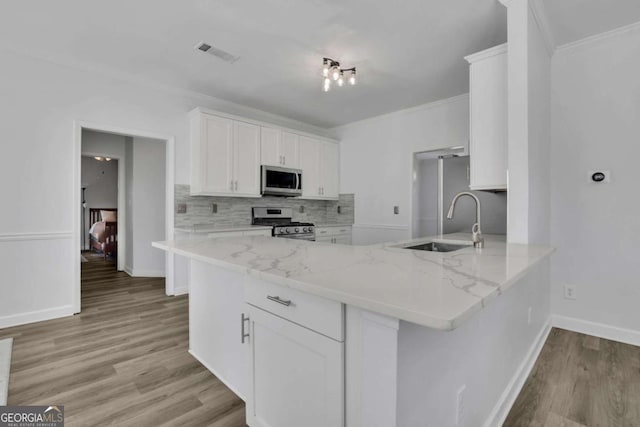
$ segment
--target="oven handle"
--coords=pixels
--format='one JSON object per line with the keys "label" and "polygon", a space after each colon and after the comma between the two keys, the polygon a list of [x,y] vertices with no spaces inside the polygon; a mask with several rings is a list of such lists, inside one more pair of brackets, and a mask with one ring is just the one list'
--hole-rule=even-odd
{"label": "oven handle", "polygon": [[300,175],[299,173],[295,173],[296,179],[296,190],[300,190],[301,189],[299,183],[300,185],[299,180]]}

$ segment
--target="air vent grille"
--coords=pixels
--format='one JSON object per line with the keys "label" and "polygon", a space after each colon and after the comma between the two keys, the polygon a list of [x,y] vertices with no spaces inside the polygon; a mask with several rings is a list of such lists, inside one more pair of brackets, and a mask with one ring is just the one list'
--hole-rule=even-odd
{"label": "air vent grille", "polygon": [[217,48],[209,44],[204,42],[199,42],[194,48],[198,50],[212,55],[224,61],[229,63],[233,63],[237,61],[237,60],[241,58],[223,50]]}

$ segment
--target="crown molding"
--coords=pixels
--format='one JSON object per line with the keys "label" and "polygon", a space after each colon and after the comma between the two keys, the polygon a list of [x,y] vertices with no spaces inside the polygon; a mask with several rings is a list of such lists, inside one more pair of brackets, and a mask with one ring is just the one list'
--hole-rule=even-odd
{"label": "crown molding", "polygon": [[330,129],[332,131],[336,131],[343,128],[349,127],[352,125],[365,123],[371,121],[388,118],[420,111],[423,111],[439,107],[449,104],[460,102],[469,102],[469,93],[465,93],[459,95],[415,106],[378,115],[347,123]]}
{"label": "crown molding", "polygon": [[540,30],[544,43],[548,53],[551,57],[555,53],[557,46],[553,32],[552,32],[544,4],[542,0],[529,0],[529,6],[537,25]]}
{"label": "crown molding", "polygon": [[503,43],[503,44],[495,46],[473,54],[465,56],[464,59],[471,64],[472,63],[492,57],[498,55],[508,52],[508,43]]}
{"label": "crown molding", "polygon": [[604,40],[624,35],[624,34],[635,31],[640,31],[640,21],[635,23],[621,27],[615,29],[591,36],[571,42],[558,46],[556,50],[558,52],[566,52],[583,46],[588,45]]}

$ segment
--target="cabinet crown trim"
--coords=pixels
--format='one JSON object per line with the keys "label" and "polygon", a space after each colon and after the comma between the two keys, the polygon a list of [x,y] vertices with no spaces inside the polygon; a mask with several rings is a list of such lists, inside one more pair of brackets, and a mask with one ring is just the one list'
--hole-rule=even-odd
{"label": "cabinet crown trim", "polygon": [[506,53],[508,50],[508,45],[509,44],[505,43],[467,56],[463,58],[471,64],[488,58]]}

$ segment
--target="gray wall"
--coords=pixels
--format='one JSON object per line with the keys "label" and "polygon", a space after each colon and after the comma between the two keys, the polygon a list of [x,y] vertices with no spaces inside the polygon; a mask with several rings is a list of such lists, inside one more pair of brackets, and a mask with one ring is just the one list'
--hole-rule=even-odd
{"label": "gray wall", "polygon": [[[354,199],[353,194],[341,194],[339,201],[306,200],[295,198],[269,197],[255,198],[222,197],[189,196],[189,185],[175,185],[175,203],[177,208],[178,204],[187,204],[187,213],[178,213],[176,208],[175,221],[175,228],[190,228],[196,225],[206,224],[220,226],[243,226],[251,223],[251,207],[266,206],[289,207],[293,208],[293,221],[311,222],[316,224],[337,223],[353,223],[354,215]],[[217,204],[217,213],[212,213],[212,203]],[[340,205],[341,213],[336,212]]]}

